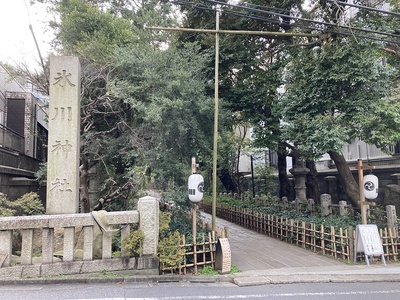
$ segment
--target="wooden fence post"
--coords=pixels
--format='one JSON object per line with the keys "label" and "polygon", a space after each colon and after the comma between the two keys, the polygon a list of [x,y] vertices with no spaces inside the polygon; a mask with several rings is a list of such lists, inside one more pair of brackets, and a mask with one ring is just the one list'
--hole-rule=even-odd
{"label": "wooden fence post", "polygon": [[225,226],[227,227],[224,227],[224,235],[228,240],[230,236],[229,235],[229,227]]}
{"label": "wooden fence post", "polygon": [[348,234],[349,244],[348,242],[349,248],[349,259],[352,263],[354,261],[354,257],[358,254],[356,253],[354,253],[354,231],[353,226],[349,226],[348,229]]}
{"label": "wooden fence post", "polygon": [[398,235],[398,227],[397,220],[396,209],[394,205],[387,205],[386,208],[387,221],[387,225],[389,229],[393,229],[396,238]]}

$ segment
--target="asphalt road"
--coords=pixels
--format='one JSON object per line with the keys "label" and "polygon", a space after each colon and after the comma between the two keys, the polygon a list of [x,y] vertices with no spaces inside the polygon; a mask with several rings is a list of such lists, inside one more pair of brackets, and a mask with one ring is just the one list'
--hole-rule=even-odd
{"label": "asphalt road", "polygon": [[54,300],[81,300],[85,299],[112,300],[193,300],[234,299],[290,299],[303,300],[307,299],[342,300],[356,299],[371,300],[385,300],[400,299],[400,285],[395,282],[367,283],[320,283],[298,284],[275,284],[247,287],[239,287],[231,283],[192,283],[178,282],[176,283],[145,283],[141,284],[135,283],[65,284],[29,285],[8,285],[0,287],[0,299],[29,300],[49,299]]}

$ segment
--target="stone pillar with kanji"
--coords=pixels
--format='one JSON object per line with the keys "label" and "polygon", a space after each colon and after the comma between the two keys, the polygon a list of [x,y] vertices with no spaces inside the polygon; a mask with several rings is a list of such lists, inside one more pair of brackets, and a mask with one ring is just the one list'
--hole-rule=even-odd
{"label": "stone pillar with kanji", "polygon": [[80,117],[81,69],[78,57],[64,56],[52,56],[50,59],[50,76],[49,80],[50,86],[50,93],[48,117],[49,124],[48,147],[47,178],[47,187],[46,214],[64,214],[77,213],[79,209],[79,159],[80,137]]}

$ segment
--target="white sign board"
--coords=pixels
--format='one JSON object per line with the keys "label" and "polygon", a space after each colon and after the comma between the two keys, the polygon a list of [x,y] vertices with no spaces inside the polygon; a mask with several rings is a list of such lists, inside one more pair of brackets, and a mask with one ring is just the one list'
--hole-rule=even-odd
{"label": "white sign board", "polygon": [[357,225],[356,230],[356,234],[354,263],[356,260],[356,255],[360,252],[364,252],[367,263],[369,267],[369,264],[368,256],[381,256],[385,267],[386,265],[382,243],[380,237],[377,226],[373,224],[369,224],[367,225]]}

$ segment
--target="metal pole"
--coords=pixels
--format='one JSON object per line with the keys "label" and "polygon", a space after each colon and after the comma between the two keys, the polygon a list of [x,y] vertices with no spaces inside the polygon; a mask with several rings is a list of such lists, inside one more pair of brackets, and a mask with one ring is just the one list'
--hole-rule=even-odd
{"label": "metal pole", "polygon": [[219,94],[218,87],[219,81],[218,77],[219,69],[219,32],[218,34],[219,26],[219,11],[217,7],[216,12],[216,28],[217,32],[215,34],[215,90],[214,113],[214,130],[213,137],[214,135],[213,146],[213,165],[212,188],[212,230],[215,231],[216,229],[216,193],[217,171],[217,151],[218,129],[218,92]]}

